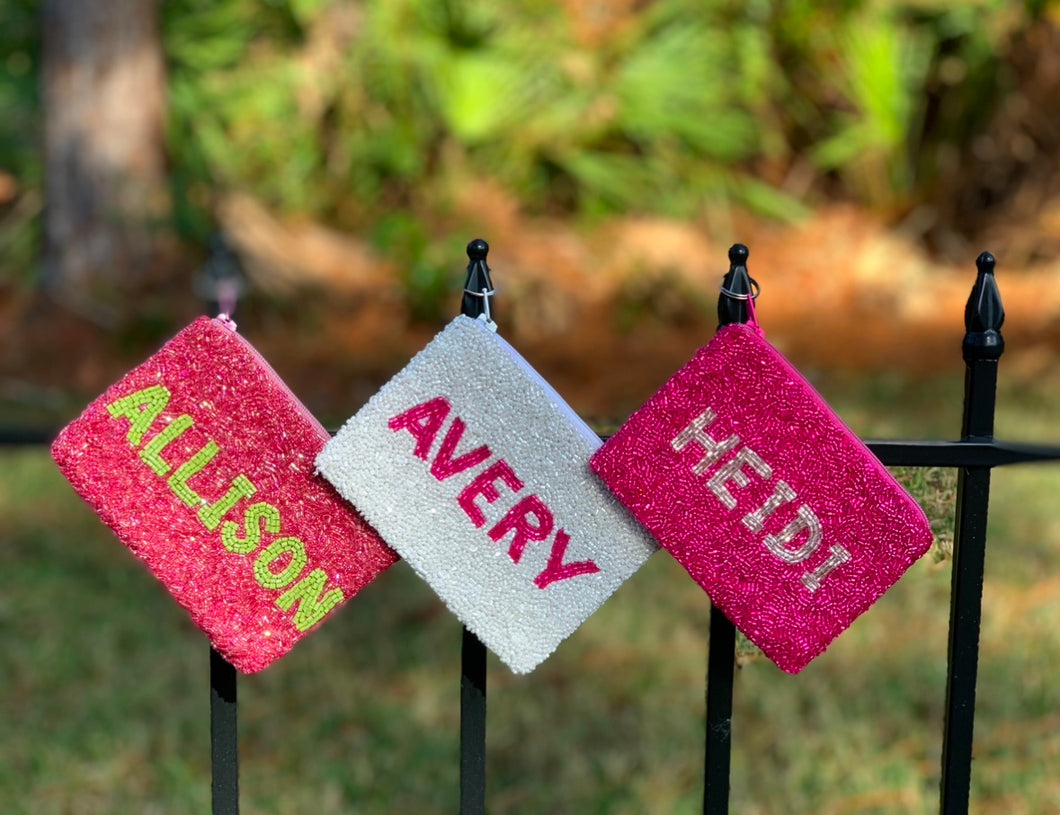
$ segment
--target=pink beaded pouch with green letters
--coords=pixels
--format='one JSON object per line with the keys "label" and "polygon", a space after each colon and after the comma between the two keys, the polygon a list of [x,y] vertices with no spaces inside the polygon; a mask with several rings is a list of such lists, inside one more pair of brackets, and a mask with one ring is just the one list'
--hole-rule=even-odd
{"label": "pink beaded pouch with green letters", "polygon": [[305,635],[396,560],[396,556],[314,470],[314,458],[330,437],[249,343],[239,336],[231,320],[201,318],[185,328],[157,353],[110,388],[59,434],[52,455],[73,487],[130,550],[161,580],[227,660],[244,673],[258,672],[289,651]]}
{"label": "pink beaded pouch with green letters", "polygon": [[923,511],[787,360],[765,340],[757,324],[726,325],[592,457],[591,466],[617,496],[705,590],[732,622],[784,671],[799,672],[889,588],[931,546],[932,532]]}

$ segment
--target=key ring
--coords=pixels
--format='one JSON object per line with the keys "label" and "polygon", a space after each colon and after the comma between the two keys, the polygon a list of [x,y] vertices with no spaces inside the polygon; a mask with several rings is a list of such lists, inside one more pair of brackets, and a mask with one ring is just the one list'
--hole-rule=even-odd
{"label": "key ring", "polygon": [[742,301],[751,300],[755,300],[759,297],[760,291],[760,287],[756,280],[749,278],[752,289],[752,293],[737,293],[725,288],[723,284],[720,288],[721,293],[733,299]]}

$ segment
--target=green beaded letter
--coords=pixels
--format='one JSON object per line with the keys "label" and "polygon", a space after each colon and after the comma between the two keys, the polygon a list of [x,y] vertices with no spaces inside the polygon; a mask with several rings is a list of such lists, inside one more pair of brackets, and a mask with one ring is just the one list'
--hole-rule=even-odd
{"label": "green beaded letter", "polygon": [[113,418],[123,417],[131,421],[126,440],[134,447],[139,446],[144,435],[168,404],[170,399],[170,392],[163,385],[154,385],[140,390],[119,399],[107,405],[107,410]]}
{"label": "green beaded letter", "polygon": [[171,466],[161,458],[162,451],[194,424],[192,417],[183,413],[171,422],[167,426],[144,445],[139,454],[142,461],[148,465],[157,475],[164,476],[170,471]]}
{"label": "green beaded letter", "polygon": [[[254,572],[256,580],[263,588],[277,590],[285,587],[295,580],[308,562],[303,542],[296,537],[283,537],[274,541],[259,554],[254,563]],[[279,573],[273,571],[271,567],[273,563],[282,558],[286,554],[291,555],[287,564]]]}
{"label": "green beaded letter", "polygon": [[170,488],[187,506],[194,507],[204,502],[201,498],[188,484],[189,480],[204,469],[220,450],[219,444],[211,440],[198,451],[194,456],[179,467],[167,481]]}
{"label": "green beaded letter", "polygon": [[323,619],[332,609],[343,601],[344,596],[340,588],[334,588],[321,596],[328,577],[322,568],[317,568],[282,595],[276,601],[276,606],[287,612],[297,601],[299,605],[293,622],[297,629],[304,632]]}
{"label": "green beaded letter", "polygon": [[262,521],[264,521],[264,530],[276,535],[280,530],[281,518],[278,509],[272,505],[264,502],[259,502],[248,507],[244,514],[244,537],[239,537],[239,525],[232,521],[227,521],[222,524],[221,531],[221,539],[224,546],[227,550],[236,554],[248,554],[254,551],[261,542],[262,532]]}
{"label": "green beaded letter", "polygon": [[200,508],[198,516],[203,525],[209,530],[215,530],[220,523],[222,518],[242,500],[253,496],[257,491],[255,486],[245,475],[241,474],[236,476],[225,495],[212,504]]}

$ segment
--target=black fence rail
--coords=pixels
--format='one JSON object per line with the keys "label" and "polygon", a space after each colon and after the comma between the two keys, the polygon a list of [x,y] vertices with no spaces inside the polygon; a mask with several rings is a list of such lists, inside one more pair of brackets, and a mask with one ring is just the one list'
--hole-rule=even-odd
{"label": "black fence rail", "polygon": [[[966,367],[961,437],[954,441],[868,441],[868,447],[886,466],[958,468],[958,478],[952,566],[945,714],[943,724],[940,812],[948,815],[969,812],[977,678],[991,473],[993,467],[1060,460],[1060,447],[1010,443],[993,439],[999,361],[1005,348],[1001,330],[1005,315],[994,275],[995,258],[987,252],[977,258],[977,275],[966,307],[963,355]],[[723,613],[711,607],[705,693],[705,756],[703,774],[703,812],[709,815],[729,813],[731,747],[739,726],[733,720],[736,629]],[[463,815],[484,815],[486,808],[487,659],[485,646],[466,628],[462,638],[459,812]],[[236,670],[212,648],[210,663],[212,803],[213,815],[236,815],[239,811],[239,777]],[[748,322],[747,298],[758,289],[747,270],[748,249],[738,243],[729,251],[730,269],[724,278],[718,304],[719,324]],[[496,318],[491,303],[493,287],[486,259],[489,246],[478,239],[468,245],[469,262],[461,313],[475,318],[481,314]],[[50,443],[55,433],[0,429],[0,446]]]}

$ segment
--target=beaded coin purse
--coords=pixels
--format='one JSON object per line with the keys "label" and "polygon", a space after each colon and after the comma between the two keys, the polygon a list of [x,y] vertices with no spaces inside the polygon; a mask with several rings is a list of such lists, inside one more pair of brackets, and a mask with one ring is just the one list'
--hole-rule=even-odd
{"label": "beaded coin purse", "polygon": [[244,673],[258,672],[289,651],[302,637],[397,559],[370,527],[314,471],[313,461],[330,437],[227,318],[202,318],[185,328],[161,350],[105,392],[60,433],[52,448],[53,457],[74,488],[126,545],[160,579],[227,660]]}
{"label": "beaded coin purse", "polygon": [[591,465],[618,497],[705,590],[732,622],[783,670],[796,674],[888,589],[929,547],[933,538],[924,512],[785,358],[766,341],[756,323],[726,325],[592,457]]}
{"label": "beaded coin purse", "polygon": [[317,459],[319,469],[438,594],[459,619],[514,671],[525,674],[541,662],[625,581],[658,547],[588,470],[588,459],[601,441],[517,352],[483,321],[459,316],[348,421]]}

